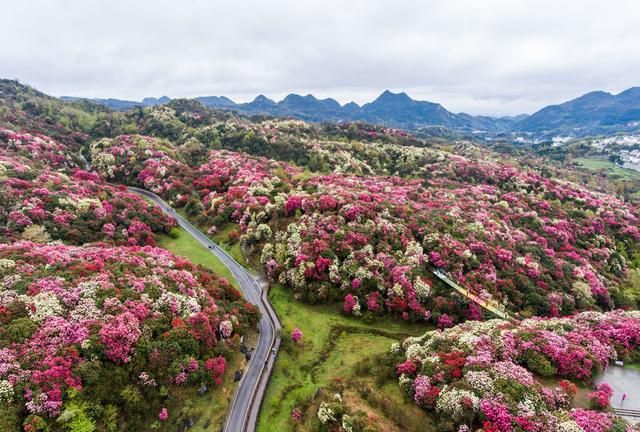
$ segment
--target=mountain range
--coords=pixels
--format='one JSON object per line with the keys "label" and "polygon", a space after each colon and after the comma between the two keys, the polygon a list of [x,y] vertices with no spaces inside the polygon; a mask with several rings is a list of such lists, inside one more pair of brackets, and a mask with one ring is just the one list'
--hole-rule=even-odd
{"label": "mountain range", "polygon": [[[526,114],[510,117],[494,117],[451,112],[438,103],[414,100],[405,93],[393,93],[387,90],[374,100],[361,106],[353,102],[342,105],[332,98],[318,99],[310,94],[305,96],[290,94],[278,102],[261,95],[247,103],[237,103],[224,96],[203,96],[194,98],[209,108],[237,111],[244,114],[287,117],[316,122],[331,122],[360,121],[414,131],[434,127],[442,127],[462,133],[488,137],[508,134],[512,136],[523,135],[537,139],[558,136],[580,136],[640,132],[640,87],[634,87],[615,95],[601,91],[590,92],[580,97],[558,105],[549,105],[531,115]],[[152,106],[168,103],[171,99],[165,95],[159,98],[145,98],[141,102],[115,99],[89,99],[117,110],[125,110],[140,106]],[[62,96],[63,100],[76,100],[81,98]]]}

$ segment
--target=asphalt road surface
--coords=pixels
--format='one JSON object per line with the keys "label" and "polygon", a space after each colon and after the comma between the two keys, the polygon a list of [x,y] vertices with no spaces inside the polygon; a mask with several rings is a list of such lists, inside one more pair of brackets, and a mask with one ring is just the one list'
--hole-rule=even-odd
{"label": "asphalt road surface", "polygon": [[280,343],[280,339],[277,332],[280,328],[280,323],[266,296],[255,277],[215,243],[181,216],[171,207],[158,196],[146,190],[133,187],[129,187],[130,191],[146,197],[153,201],[166,213],[172,216],[184,230],[206,247],[228,267],[248,301],[258,306],[262,316],[258,324],[259,336],[257,345],[240,382],[228,415],[224,431],[229,432],[254,432],[260,408],[269,378]]}

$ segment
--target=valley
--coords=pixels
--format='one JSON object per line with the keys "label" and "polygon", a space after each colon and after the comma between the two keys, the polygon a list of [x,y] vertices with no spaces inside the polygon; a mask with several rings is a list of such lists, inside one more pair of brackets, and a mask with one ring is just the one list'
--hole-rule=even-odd
{"label": "valley", "polygon": [[290,119],[253,117],[208,107],[191,98],[118,111],[90,101],[60,100],[13,81],[3,80],[0,87],[0,284],[0,370],[0,429],[10,431],[217,430],[314,431],[633,430],[633,417],[620,417],[615,402],[626,389],[601,382],[598,377],[617,359],[632,367],[640,360],[639,272],[640,262],[638,172],[619,167],[610,155],[628,145],[595,137],[527,146],[425,136],[402,129],[357,122],[320,124]]}

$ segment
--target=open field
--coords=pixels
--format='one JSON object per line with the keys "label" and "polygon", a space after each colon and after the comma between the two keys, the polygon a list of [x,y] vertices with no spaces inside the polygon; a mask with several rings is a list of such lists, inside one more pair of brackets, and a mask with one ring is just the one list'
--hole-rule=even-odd
{"label": "open field", "polygon": [[640,363],[626,363],[624,367],[626,368],[640,371]]}
{"label": "open field", "polygon": [[208,269],[213,271],[229,280],[235,287],[238,287],[237,283],[226,266],[214,255],[194,238],[186,233],[181,227],[174,228],[177,237],[173,238],[168,235],[159,235],[157,245],[170,251],[176,255],[188,258],[191,262],[202,265]]}
{"label": "open field", "polygon": [[603,159],[583,158],[576,158],[572,161],[590,170],[597,171],[603,170],[605,172],[610,176],[628,180],[640,179],[640,172],[630,169],[620,167],[608,160]]}
{"label": "open field", "polygon": [[[261,432],[296,430],[310,430],[315,419],[315,411],[319,402],[315,396],[332,391],[337,386],[345,384],[344,400],[354,411],[361,410],[378,419],[383,430],[407,430],[405,424],[403,429],[398,426],[399,419],[389,419],[382,410],[365,401],[360,394],[364,388],[372,388],[377,395],[383,394],[387,411],[411,412],[414,419],[419,419],[423,425],[430,424],[426,414],[402,395],[396,381],[377,384],[375,377],[355,368],[358,363],[371,356],[376,357],[388,352],[391,344],[411,335],[419,335],[430,329],[428,325],[412,324],[389,318],[377,318],[374,323],[367,323],[363,320],[342,315],[339,305],[308,305],[293,300],[290,292],[280,285],[273,285],[269,297],[282,322],[283,330],[289,334],[295,326],[304,333],[302,344],[281,348],[267,392],[257,429]],[[295,425],[290,419],[292,409],[307,406],[304,423]]]}
{"label": "open field", "polygon": [[253,268],[251,265],[246,259],[241,250],[239,241],[231,242],[229,236],[231,232],[238,228],[237,224],[229,223],[219,230],[221,231],[210,237],[240,264],[249,269]]}

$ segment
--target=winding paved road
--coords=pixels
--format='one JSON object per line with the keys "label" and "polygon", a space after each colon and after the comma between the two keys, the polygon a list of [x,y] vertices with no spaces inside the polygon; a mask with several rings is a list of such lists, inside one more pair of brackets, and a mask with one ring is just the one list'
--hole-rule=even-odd
{"label": "winding paved road", "polygon": [[262,316],[258,326],[259,330],[258,342],[238,387],[228,415],[224,431],[229,432],[255,432],[258,415],[280,343],[278,332],[281,327],[278,319],[267,298],[267,292],[263,291],[255,277],[221,248],[179,214],[170,206],[158,196],[144,189],[129,187],[130,191],[148,198],[158,205],[164,212],[175,218],[181,227],[213,253],[229,269],[236,280],[248,301],[258,306]]}

